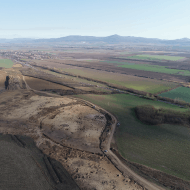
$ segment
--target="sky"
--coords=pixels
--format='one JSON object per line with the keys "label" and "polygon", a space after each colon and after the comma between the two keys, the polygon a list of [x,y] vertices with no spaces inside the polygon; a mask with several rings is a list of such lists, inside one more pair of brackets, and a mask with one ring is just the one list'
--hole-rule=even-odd
{"label": "sky", "polygon": [[123,36],[145,37],[150,38],[171,39],[190,38],[190,0],[108,0],[5,0],[0,0],[0,38],[5,38],[9,39],[16,38],[57,38],[71,35],[94,36],[108,36],[116,34]]}

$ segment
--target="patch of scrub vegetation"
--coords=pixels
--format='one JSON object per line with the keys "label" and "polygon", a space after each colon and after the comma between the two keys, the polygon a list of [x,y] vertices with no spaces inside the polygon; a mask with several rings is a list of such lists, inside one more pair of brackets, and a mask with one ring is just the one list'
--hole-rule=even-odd
{"label": "patch of scrub vegetation", "polygon": [[185,112],[175,111],[171,109],[159,108],[161,109],[155,109],[154,106],[148,105],[141,105],[143,106],[139,106],[135,107],[135,112],[138,118],[143,122],[147,124],[155,125],[160,124],[168,123],[169,124],[177,124],[186,126],[190,126],[190,112],[189,110]]}
{"label": "patch of scrub vegetation", "polygon": [[134,108],[137,106],[150,105],[157,109],[169,109],[186,113],[185,112],[189,109],[184,108],[180,108],[174,105],[166,104],[162,102],[154,101],[140,98],[132,95],[125,94],[115,95],[80,95],[76,96],[89,101],[102,107],[116,116],[121,124],[119,128],[117,128],[116,141],[118,149],[122,156],[123,156],[130,161],[142,164],[156,169],[181,178],[185,180],[190,180],[190,163],[189,159],[190,155],[190,128],[180,125],[163,124],[161,125],[148,125],[141,122],[136,116]]}
{"label": "patch of scrub vegetation", "polygon": [[[124,57],[126,58],[131,59],[135,59],[150,60],[163,60],[176,61],[184,59],[186,57],[175,56],[159,55],[153,55],[141,54],[143,55],[139,55]],[[124,58],[123,56],[122,58]]]}
{"label": "patch of scrub vegetation", "polygon": [[170,98],[172,99],[181,100],[187,102],[189,102],[190,104],[190,88],[184,87],[179,87],[177,88],[167,92],[165,92],[161,94],[159,94],[159,96],[164,97]]}
{"label": "patch of scrub vegetation", "polygon": [[7,59],[0,59],[0,67],[9,68],[11,68],[13,65],[14,64],[11,60]]}

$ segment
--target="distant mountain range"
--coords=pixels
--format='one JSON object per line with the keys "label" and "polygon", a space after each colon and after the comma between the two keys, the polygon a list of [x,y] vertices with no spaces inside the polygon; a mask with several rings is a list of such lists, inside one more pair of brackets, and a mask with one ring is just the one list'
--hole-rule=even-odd
{"label": "distant mountain range", "polygon": [[113,35],[105,37],[84,36],[75,35],[71,36],[63,37],[59,38],[41,39],[22,38],[10,39],[0,39],[0,43],[97,43],[116,44],[124,44],[128,43],[143,44],[153,44],[177,45],[181,45],[190,46],[190,39],[186,38],[179,39],[173,40],[163,40],[155,38],[145,38],[141,37],[125,36]]}

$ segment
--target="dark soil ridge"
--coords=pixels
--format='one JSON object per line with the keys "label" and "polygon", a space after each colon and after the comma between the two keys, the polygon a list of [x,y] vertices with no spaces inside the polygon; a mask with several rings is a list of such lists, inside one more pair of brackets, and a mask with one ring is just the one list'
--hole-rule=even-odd
{"label": "dark soil ridge", "polygon": [[156,109],[152,106],[148,105],[144,105],[142,106],[138,106],[135,108],[135,112],[138,119],[144,123],[152,125],[165,124],[175,124],[182,125],[188,127],[190,127],[190,112],[180,113],[180,112],[164,109]]}
{"label": "dark soil ridge", "polygon": [[111,148],[112,152],[125,164],[133,170],[138,173],[145,178],[150,180],[156,183],[158,183],[162,185],[167,188],[169,188],[173,190],[185,190],[190,189],[190,181],[186,181],[175,176],[170,175],[158,170],[150,168],[150,167],[140,164],[132,162],[126,159],[119,154],[118,150],[116,150],[113,148]]}

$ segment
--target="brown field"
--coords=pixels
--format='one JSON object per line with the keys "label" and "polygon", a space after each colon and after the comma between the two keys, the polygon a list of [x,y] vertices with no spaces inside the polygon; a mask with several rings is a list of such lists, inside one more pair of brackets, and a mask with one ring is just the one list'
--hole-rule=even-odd
{"label": "brown field", "polygon": [[49,82],[48,81],[36,78],[25,76],[25,79],[30,88],[37,90],[52,89],[57,89],[68,90],[72,90],[71,88],[61,85],[55,83]]}

